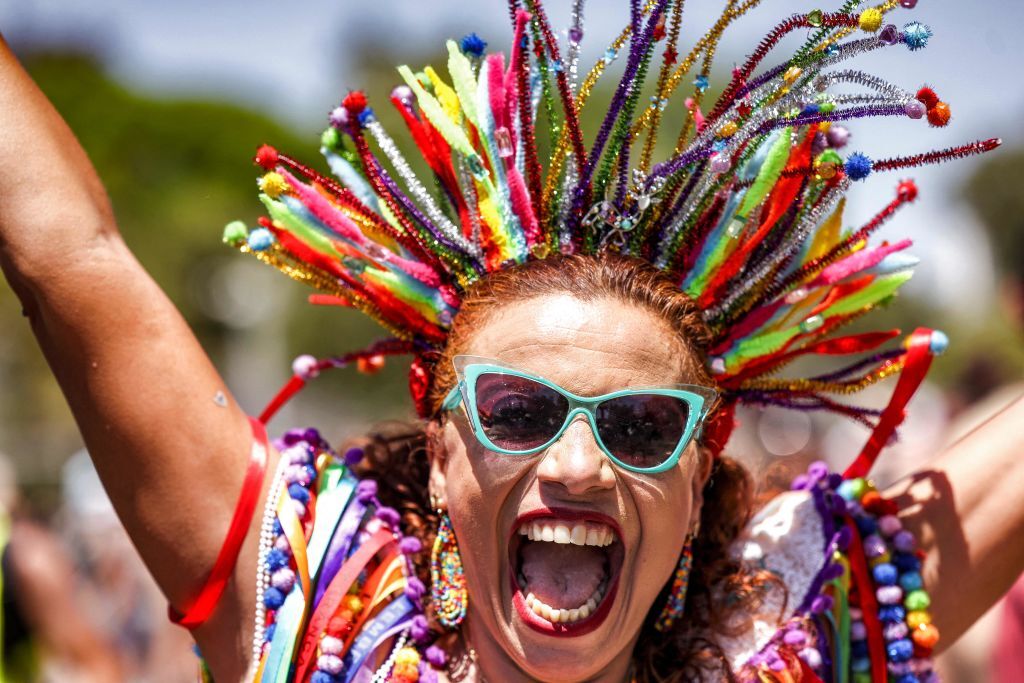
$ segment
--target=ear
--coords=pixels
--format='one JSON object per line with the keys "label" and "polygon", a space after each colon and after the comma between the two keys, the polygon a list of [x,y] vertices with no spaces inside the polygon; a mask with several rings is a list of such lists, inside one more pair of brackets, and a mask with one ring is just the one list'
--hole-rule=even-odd
{"label": "ear", "polygon": [[444,428],[437,420],[432,420],[426,426],[427,452],[430,464],[429,482],[428,487],[431,498],[440,508],[445,508],[447,504],[446,497],[447,468],[448,456],[443,437]]}
{"label": "ear", "polygon": [[697,460],[691,484],[692,488],[691,497],[691,527],[696,526],[700,519],[701,511],[704,502],[703,495],[704,489],[711,475],[714,463],[714,458],[709,449],[698,446],[695,453]]}

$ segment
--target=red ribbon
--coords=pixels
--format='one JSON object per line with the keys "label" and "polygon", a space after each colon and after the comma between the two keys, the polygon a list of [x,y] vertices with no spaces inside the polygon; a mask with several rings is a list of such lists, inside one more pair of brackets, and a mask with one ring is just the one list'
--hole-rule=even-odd
{"label": "red ribbon", "polygon": [[269,449],[267,435],[262,422],[249,418],[254,438],[260,446],[252,448],[250,459],[242,487],[226,537],[210,574],[193,603],[180,614],[172,605],[168,607],[169,618],[174,623],[191,630],[197,628],[207,621],[219,602],[228,582],[233,574],[242,545],[248,533],[264,482]]}
{"label": "red ribbon", "polygon": [[856,586],[866,632],[869,653],[872,669],[871,681],[887,681],[885,643],[874,590],[866,558],[863,551],[860,534],[853,520],[847,518],[847,526],[853,535],[849,546],[848,555],[853,580]]}
{"label": "red ribbon", "polygon": [[933,356],[930,349],[932,330],[925,328],[918,328],[910,337],[904,363],[904,367],[889,403],[881,415],[877,424],[868,441],[856,459],[843,474],[844,479],[852,479],[867,476],[881,451],[897,428],[905,418],[905,407],[924,379],[931,364]]}

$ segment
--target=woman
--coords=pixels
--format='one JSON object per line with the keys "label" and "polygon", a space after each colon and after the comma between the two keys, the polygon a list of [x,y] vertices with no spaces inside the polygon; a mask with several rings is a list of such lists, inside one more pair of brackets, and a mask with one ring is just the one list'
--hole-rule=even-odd
{"label": "woman", "polygon": [[[862,478],[902,418],[902,410],[944,340],[920,329],[900,349],[878,350],[897,333],[832,334],[893,294],[912,268],[901,243],[862,248],[871,231],[917,193],[904,181],[890,205],[863,229],[844,235],[837,205],[848,185],[872,173],[988,150],[996,140],[920,156],[871,162],[864,154],[839,155],[846,136],[833,119],[897,114],[945,125],[950,110],[929,87],[912,94],[869,75],[829,68],[863,51],[927,43],[927,27],[886,25],[883,10],[795,15],[772,30],[706,114],[700,110],[710,61],[725,26],[751,5],[732,5],[687,58],[678,59],[682,3],[663,0],[631,7],[631,23],[586,78],[578,70],[582,6],[576,5],[565,58],[539,3],[514,12],[515,35],[508,65],[473,35],[449,45],[451,84],[430,69],[416,75],[405,67],[392,99],[436,180],[436,191],[423,185],[358,92],[344,98],[321,142],[337,183],[268,147],[260,148],[262,228],[228,225],[225,240],[319,289],[315,302],[357,307],[381,322],[395,337],[346,358],[296,360],[294,378],[257,422],[247,420],[174,309],[120,242],[102,189],[74,138],[5,49],[0,74],[5,92],[0,158],[1,261],[71,406],[118,512],[170,602],[173,618],[190,628],[215,680],[722,680],[928,680],[939,628],[948,644],[1007,589],[1024,566],[1024,549],[1012,542],[1024,524],[1018,497],[1021,401],[937,458],[933,467],[881,494]],[[749,480],[740,467],[721,455],[737,402],[832,410],[868,424],[872,438],[844,478],[816,467],[753,520]],[[313,429],[288,432],[269,449],[260,424],[320,370],[400,353],[415,355],[409,383],[423,424],[336,454]],[[593,144],[585,148],[578,117],[596,78],[622,49],[625,72]],[[701,56],[677,152],[660,164],[651,163],[668,98]],[[800,355],[871,354],[830,375],[780,380],[773,374]],[[830,399],[899,372],[891,405],[875,412]],[[809,32],[806,46],[776,68],[757,70],[774,43],[793,31]],[[653,103],[639,107],[641,85],[656,52],[662,58]],[[833,94],[828,87],[845,81],[867,86],[873,94]]]}

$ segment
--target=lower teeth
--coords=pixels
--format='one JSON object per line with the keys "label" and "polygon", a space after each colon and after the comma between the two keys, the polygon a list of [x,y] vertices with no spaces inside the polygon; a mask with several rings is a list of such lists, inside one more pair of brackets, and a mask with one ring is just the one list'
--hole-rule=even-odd
{"label": "lower teeth", "polygon": [[[540,600],[530,592],[526,597],[526,606],[538,616],[552,623],[572,623],[588,618],[597,608],[604,596],[607,586],[607,580],[603,580],[596,590],[591,595],[585,603],[576,608],[570,609],[553,608]],[[520,576],[521,584],[525,585],[525,580]]]}

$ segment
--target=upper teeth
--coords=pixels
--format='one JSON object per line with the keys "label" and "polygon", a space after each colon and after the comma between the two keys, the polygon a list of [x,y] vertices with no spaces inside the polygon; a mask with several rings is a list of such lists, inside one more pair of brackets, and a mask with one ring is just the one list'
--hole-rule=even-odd
{"label": "upper teeth", "polygon": [[598,522],[585,522],[569,523],[553,520],[538,519],[522,524],[519,529],[519,534],[527,536],[529,540],[567,544],[598,546],[607,546],[616,541],[616,534],[609,526]]}

